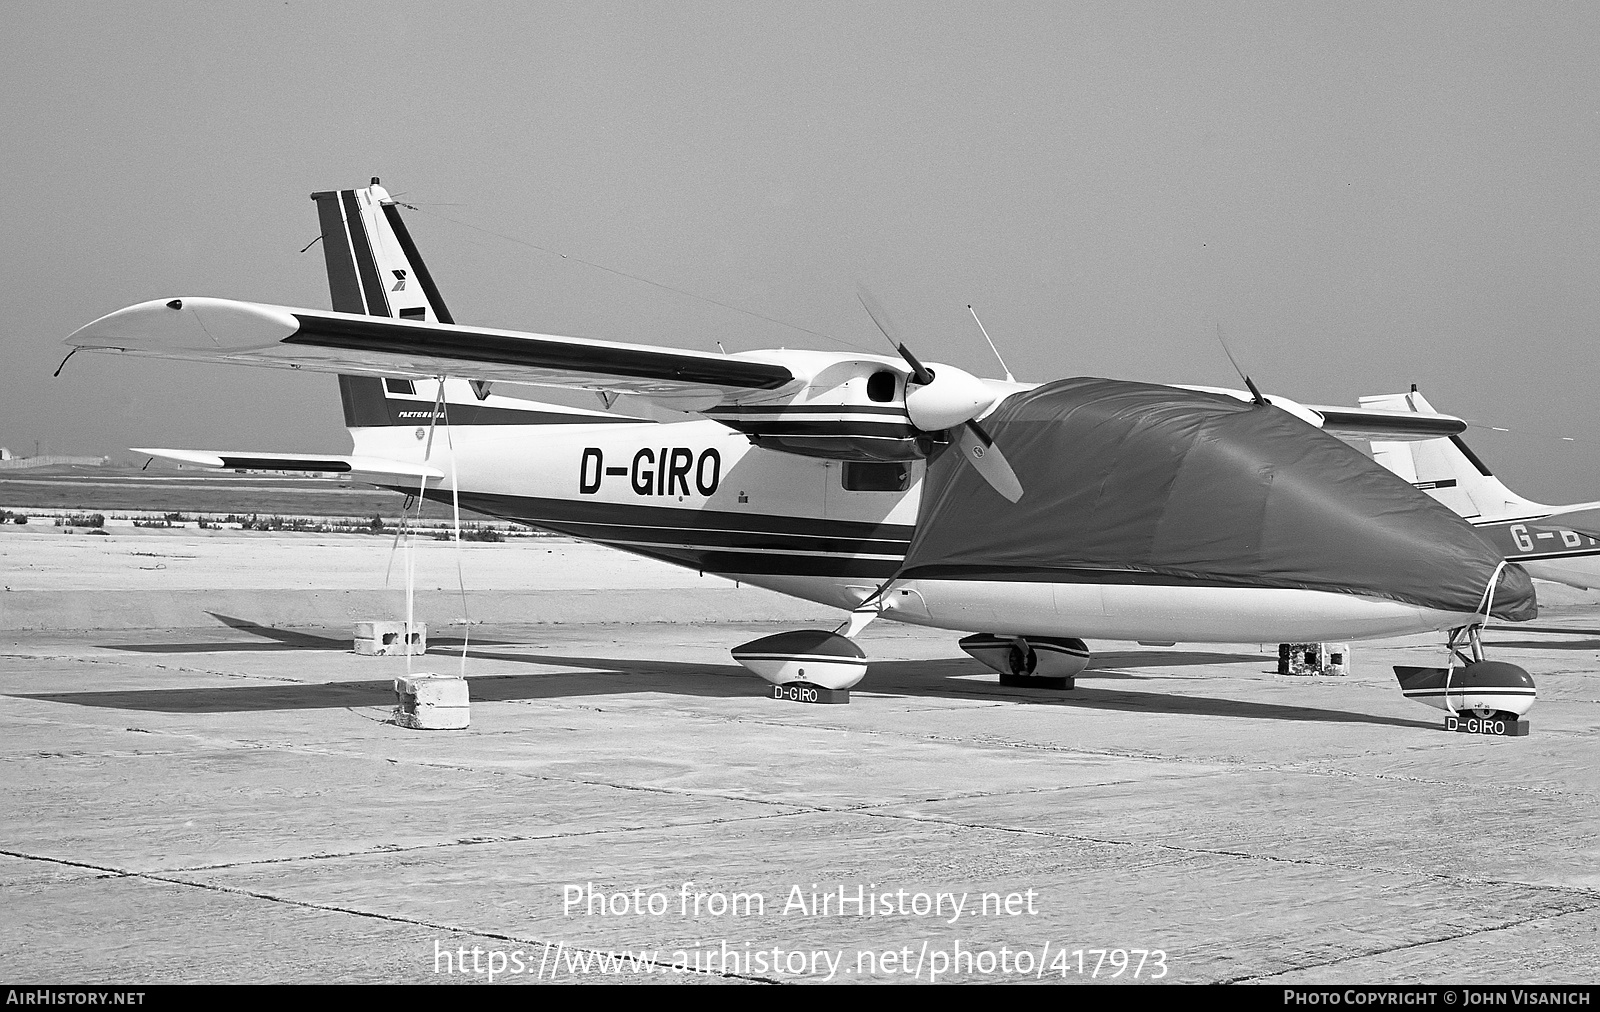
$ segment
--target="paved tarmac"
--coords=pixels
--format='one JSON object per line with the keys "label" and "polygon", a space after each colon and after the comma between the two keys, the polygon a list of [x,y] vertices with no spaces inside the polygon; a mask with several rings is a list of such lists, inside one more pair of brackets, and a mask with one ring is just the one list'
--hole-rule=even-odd
{"label": "paved tarmac", "polygon": [[[377,539],[130,531],[99,537],[6,528],[0,539],[0,694],[0,973],[12,980],[47,983],[488,981],[663,982],[999,980],[1502,984],[1600,981],[1600,607],[1593,596],[1540,585],[1546,611],[1534,627],[1490,630],[1491,656],[1525,665],[1541,689],[1526,739],[1444,733],[1438,712],[1401,698],[1389,665],[1431,663],[1442,651],[1424,639],[1355,645],[1347,678],[1277,676],[1273,644],[1158,648],[1104,642],[1073,692],[1003,689],[945,633],[878,622],[862,638],[875,663],[847,706],[771,702],[727,649],[782,628],[822,625],[827,611],[589,546],[542,540],[471,546],[464,565],[471,625],[472,727],[462,731],[408,731],[387,721],[403,659],[354,656],[347,628],[318,593],[375,594],[340,601],[380,604],[388,544]],[[456,574],[442,548],[419,566],[437,616],[432,650],[413,669],[459,672],[459,626],[445,626]],[[77,616],[57,628],[36,618],[53,607]],[[227,596],[230,611],[203,608],[206,593]],[[157,629],[133,618],[165,615],[183,620]],[[87,594],[95,607],[69,608],[67,593]],[[521,612],[492,605],[519,592]]]}

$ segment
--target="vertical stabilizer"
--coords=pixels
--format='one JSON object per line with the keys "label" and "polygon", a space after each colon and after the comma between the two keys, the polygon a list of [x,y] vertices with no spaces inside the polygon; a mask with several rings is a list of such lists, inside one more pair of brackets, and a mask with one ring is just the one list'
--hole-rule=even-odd
{"label": "vertical stabilizer", "polygon": [[[332,306],[336,312],[446,323],[454,322],[404,223],[395,202],[374,178],[368,188],[312,193],[318,214]],[[346,426],[352,428],[386,423],[384,380],[375,377],[342,375],[338,376]]]}
{"label": "vertical stabilizer", "polygon": [[371,186],[362,189],[318,192],[311,195],[317,206],[334,311],[442,323],[454,322],[404,223],[396,203],[374,178]]}
{"label": "vertical stabilizer", "polygon": [[[401,218],[398,205],[374,178],[367,188],[312,193],[320,223],[332,308],[337,312],[449,324],[455,323]],[[385,440],[398,439],[400,444],[438,419],[456,426],[636,423],[642,420],[623,413],[583,409],[494,394],[487,382],[463,378],[439,379],[338,375],[345,424],[362,451],[393,455],[401,452]]]}
{"label": "vertical stabilizer", "polygon": [[[1549,513],[1551,508],[1528,500],[1509,490],[1458,436],[1414,441],[1371,441],[1372,451],[1376,461],[1430,495],[1445,506],[1468,520],[1487,521]],[[1361,397],[1362,408],[1434,413],[1434,409],[1414,387],[1409,393]]]}

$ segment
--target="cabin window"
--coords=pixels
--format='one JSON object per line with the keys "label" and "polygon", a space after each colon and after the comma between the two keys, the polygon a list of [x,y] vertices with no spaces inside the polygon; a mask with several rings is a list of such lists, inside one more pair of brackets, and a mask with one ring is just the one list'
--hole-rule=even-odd
{"label": "cabin window", "polygon": [[415,395],[414,383],[408,379],[404,379],[386,378],[384,382],[387,392],[392,394]]}
{"label": "cabin window", "polygon": [[907,490],[909,479],[909,465],[897,462],[870,462],[844,461],[841,471],[843,489],[854,491],[901,492]]}
{"label": "cabin window", "polygon": [[888,402],[894,399],[897,380],[897,375],[890,371],[879,371],[869,377],[867,383],[867,393],[870,400],[874,402]]}

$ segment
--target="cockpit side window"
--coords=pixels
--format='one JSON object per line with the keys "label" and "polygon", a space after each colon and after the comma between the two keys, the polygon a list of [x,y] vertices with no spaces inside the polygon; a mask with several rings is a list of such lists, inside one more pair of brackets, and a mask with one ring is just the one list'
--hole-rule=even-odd
{"label": "cockpit side window", "polygon": [[903,492],[908,488],[909,465],[898,462],[874,462],[844,461],[841,470],[841,480],[843,488],[850,491]]}

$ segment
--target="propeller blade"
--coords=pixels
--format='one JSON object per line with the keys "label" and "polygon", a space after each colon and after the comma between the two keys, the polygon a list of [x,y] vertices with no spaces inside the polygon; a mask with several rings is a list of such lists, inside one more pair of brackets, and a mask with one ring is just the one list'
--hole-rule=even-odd
{"label": "propeller blade", "polygon": [[898,351],[911,367],[913,371],[912,380],[917,383],[924,386],[931,385],[934,379],[934,374],[924,366],[903,343],[896,346]]}
{"label": "propeller blade", "polygon": [[1023,487],[998,446],[978,422],[974,420],[965,423],[960,429],[958,444],[962,455],[999,494],[1011,502],[1016,503],[1024,493]]}
{"label": "propeller blade", "polygon": [[1224,337],[1220,321],[1216,326],[1216,336],[1231,364],[1248,388],[1252,395],[1252,401],[1255,405],[1264,406],[1268,403],[1254,383],[1249,375],[1240,367]]}
{"label": "propeller blade", "polygon": [[871,319],[889,342],[906,361],[913,371],[912,381],[925,386],[933,381],[933,376],[908,349],[893,336],[893,327],[886,312],[864,288],[859,288],[858,298]]}

